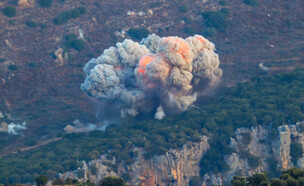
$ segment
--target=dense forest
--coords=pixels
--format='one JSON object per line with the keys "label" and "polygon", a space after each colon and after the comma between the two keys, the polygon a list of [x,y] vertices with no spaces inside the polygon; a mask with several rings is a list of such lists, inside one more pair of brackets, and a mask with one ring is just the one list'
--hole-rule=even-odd
{"label": "dense forest", "polygon": [[288,170],[282,172],[279,178],[274,178],[270,180],[269,179],[266,173],[257,173],[253,175],[248,177],[234,176],[232,180],[231,181],[231,186],[282,186],[300,186],[304,185],[304,171],[303,169],[295,168],[295,167]]}
{"label": "dense forest", "polygon": [[[170,116],[160,121],[149,119],[136,119],[128,118],[120,125],[112,125],[104,131],[96,131],[88,133],[69,134],[65,134],[62,140],[49,144],[38,149],[33,150],[10,155],[0,158],[0,183],[23,183],[34,182],[37,177],[42,174],[46,175],[50,179],[54,179],[58,173],[76,169],[80,165],[82,160],[87,161],[97,158],[102,154],[108,154],[110,158],[115,156],[118,163],[124,161],[128,164],[132,163],[138,154],[130,150],[135,146],[142,147],[145,151],[145,158],[149,158],[156,154],[161,155],[170,149],[181,148],[188,140],[196,142],[201,140],[201,135],[206,135],[210,137],[210,148],[203,157],[200,163],[202,176],[208,171],[217,172],[228,170],[229,168],[223,159],[223,155],[233,152],[228,146],[231,137],[234,137],[234,130],[240,127],[249,127],[259,125],[271,126],[273,129],[273,136],[277,135],[277,127],[283,124],[294,124],[295,122],[304,120],[304,69],[298,69],[292,72],[276,75],[268,75],[263,77],[255,78],[231,88],[221,88],[215,95],[202,97],[196,105],[186,112]],[[117,165],[112,164],[112,168],[117,170]]]}

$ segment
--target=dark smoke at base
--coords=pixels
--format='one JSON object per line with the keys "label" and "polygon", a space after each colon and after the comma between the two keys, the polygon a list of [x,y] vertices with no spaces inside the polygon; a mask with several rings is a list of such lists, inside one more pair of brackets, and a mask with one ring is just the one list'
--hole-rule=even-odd
{"label": "dark smoke at base", "polygon": [[135,116],[141,113],[148,113],[155,112],[154,119],[163,119],[168,112],[177,111],[184,111],[196,101],[198,95],[213,86],[217,84],[222,75],[222,71],[219,67],[219,58],[215,51],[214,44],[209,41],[202,36],[198,35],[184,39],[177,37],[160,37],[153,34],[145,38],[139,43],[127,39],[113,47],[107,49],[96,59],[92,59],[85,65],[84,70],[86,74],[86,79],[80,88],[89,95],[96,98],[102,102],[101,115],[102,120],[120,117]]}

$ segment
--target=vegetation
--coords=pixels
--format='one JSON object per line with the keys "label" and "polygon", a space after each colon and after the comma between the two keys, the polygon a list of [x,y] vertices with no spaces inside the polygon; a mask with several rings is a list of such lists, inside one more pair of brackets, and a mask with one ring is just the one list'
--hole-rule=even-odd
{"label": "vegetation", "polygon": [[213,28],[205,28],[202,32],[203,35],[207,37],[212,37],[215,33],[215,29]]}
{"label": "vegetation", "polygon": [[7,60],[5,58],[0,58],[0,63],[3,63]]}
{"label": "vegetation", "polygon": [[82,39],[78,39],[77,36],[78,35],[73,34],[68,34],[67,36],[66,34],[64,46],[63,48],[68,48],[66,49],[73,48],[78,51],[82,51],[85,47],[85,44],[83,40]]}
{"label": "vegetation", "polygon": [[41,28],[45,28],[48,26],[46,24],[42,23],[38,23],[32,20],[29,20],[28,22],[27,20],[25,24],[30,27],[35,28],[40,27]]}
{"label": "vegetation", "polygon": [[189,35],[195,34],[194,33],[193,28],[191,26],[187,26],[184,28],[184,32]]}
{"label": "vegetation", "polygon": [[292,158],[293,159],[291,159],[293,163],[296,167],[297,164],[297,161],[302,157],[303,153],[303,149],[301,144],[296,142],[291,142],[290,149],[290,154]]}
{"label": "vegetation", "polygon": [[3,14],[10,18],[14,17],[15,16],[17,12],[15,7],[13,6],[6,6],[6,7],[2,9]]}
{"label": "vegetation", "polygon": [[258,6],[259,4],[259,0],[243,0],[243,1],[246,5],[253,6]]}
{"label": "vegetation", "polygon": [[223,0],[219,1],[219,4],[223,6],[227,6],[227,0]]}
{"label": "vegetation", "polygon": [[205,25],[210,28],[214,28],[221,32],[226,32],[226,31],[228,27],[229,23],[227,19],[229,15],[229,10],[225,8],[224,8],[219,11],[211,12],[203,12],[202,15],[204,19]]}
{"label": "vegetation", "polygon": [[58,16],[55,19],[54,17],[54,22],[56,25],[60,25],[65,23],[67,22],[71,19],[75,19],[79,17],[87,12],[87,9],[84,7],[79,7],[62,13]]}
{"label": "vegetation", "polygon": [[124,181],[120,178],[112,176],[108,176],[110,177],[106,177],[101,181],[100,186],[124,186],[126,185]]}
{"label": "vegetation", "polygon": [[39,0],[39,5],[44,8],[48,8],[51,7],[51,6],[53,2],[53,0]]}
{"label": "vegetation", "polygon": [[129,37],[130,37],[135,40],[140,40],[146,37],[150,34],[150,31],[148,29],[144,28],[130,28],[127,33],[128,33]]}
{"label": "vegetation", "polygon": [[36,180],[37,186],[45,186],[48,181],[48,178],[44,175],[42,175],[36,178]]}
{"label": "vegetation", "polygon": [[290,169],[282,172],[280,178],[276,178],[269,180],[266,174],[264,173],[257,173],[253,175],[248,177],[234,176],[232,180],[231,181],[231,186],[269,186],[267,185],[274,186],[300,186],[304,184],[304,170],[302,169],[296,168],[292,168]]}
{"label": "vegetation", "polygon": [[38,62],[34,61],[32,63],[31,61],[28,65],[33,68],[39,67],[40,65]]}
{"label": "vegetation", "polygon": [[[144,158],[149,158],[156,154],[161,155],[170,149],[181,148],[188,140],[195,141],[199,141],[199,134],[210,135],[210,147],[200,162],[201,175],[210,171],[215,173],[227,170],[229,168],[224,160],[224,155],[234,152],[229,146],[230,138],[235,136],[234,132],[236,128],[245,127],[249,127],[257,125],[272,126],[274,130],[283,123],[289,124],[304,120],[304,69],[299,69],[294,72],[260,78],[254,78],[249,81],[231,88],[223,88],[218,95],[202,98],[197,105],[200,109],[193,108],[186,112],[166,118],[162,121],[152,120],[148,120],[143,116],[138,116],[138,118],[126,118],[121,126],[112,125],[104,131],[96,131],[88,133],[68,134],[62,135],[63,139],[34,150],[9,155],[0,159],[0,182],[3,183],[33,182],[37,176],[44,174],[50,179],[54,179],[54,173],[58,173],[75,169],[81,165],[80,160],[88,161],[97,157],[101,154],[108,154],[108,158],[111,159],[115,156],[118,163],[124,161],[128,164],[131,164],[137,156],[137,152],[130,150],[135,146],[144,148]],[[253,162],[257,160],[249,155],[245,157],[249,160]],[[111,165],[115,171],[118,165]],[[67,36],[72,39],[76,36]],[[245,133],[245,138],[250,138]]]}
{"label": "vegetation", "polygon": [[19,68],[15,65],[12,64],[8,66],[8,69],[11,71],[15,71]]}
{"label": "vegetation", "polygon": [[182,5],[181,7],[180,5],[179,11],[183,13],[185,13],[189,12],[189,7],[186,5]]}
{"label": "vegetation", "polygon": [[33,28],[36,28],[38,25],[35,21],[31,20],[30,21],[26,21],[26,25]]}

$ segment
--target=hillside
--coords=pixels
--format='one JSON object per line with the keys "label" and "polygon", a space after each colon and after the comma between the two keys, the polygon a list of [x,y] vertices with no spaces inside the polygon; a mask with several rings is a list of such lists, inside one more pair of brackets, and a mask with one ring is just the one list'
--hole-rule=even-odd
{"label": "hillside", "polygon": [[[128,159],[127,165],[135,161],[135,155],[128,152],[134,145],[145,149],[144,157],[149,158],[156,154],[163,154],[170,149],[180,149],[186,142],[199,140],[199,136],[211,133],[216,137],[210,143],[218,147],[206,153],[206,157],[214,157],[213,161],[219,163],[214,166],[208,166],[209,159],[202,163],[201,175],[209,171],[217,172],[223,170],[222,155],[230,149],[224,148],[237,128],[254,126],[258,124],[267,125],[271,122],[275,128],[285,123],[292,124],[303,120],[303,97],[302,93],[303,70],[293,70],[303,68],[304,20],[304,2],[300,0],[267,0],[255,5],[246,4],[241,0],[165,1],[161,0],[143,1],[116,0],[112,1],[82,0],[54,0],[49,7],[43,7],[38,0],[29,0],[22,3],[16,0],[1,0],[0,5],[1,10],[8,6],[16,7],[16,16],[9,17],[0,11],[0,111],[4,116],[0,118],[0,168],[3,177],[0,182],[9,183],[33,181],[38,174],[44,173],[53,178],[56,174],[75,169],[81,160],[89,161],[110,150],[110,155],[115,156],[118,163]],[[197,33],[205,36],[216,44],[217,52],[220,56],[221,66],[223,74],[218,90],[213,95],[201,97],[196,105],[187,112],[169,117],[160,122],[151,120],[151,116],[140,116],[136,118],[128,118],[118,126],[113,125],[104,132],[100,131],[78,134],[66,134],[63,129],[77,119],[84,123],[91,123],[102,125],[96,116],[100,105],[94,100],[86,96],[80,89],[80,84],[86,79],[82,68],[91,58],[100,56],[103,50],[126,38],[140,39],[148,33],[155,33],[160,36],[176,35],[184,38]],[[1,132],[10,123],[19,123],[26,122],[26,128],[18,136]],[[276,75],[286,71],[290,74]],[[265,68],[260,67],[261,62]]]}
{"label": "hillside", "polygon": [[[2,1],[0,5],[3,9],[7,5],[17,6],[17,16],[10,18],[0,13],[1,19],[0,29],[2,33],[0,37],[1,43],[0,66],[1,74],[1,111],[9,113],[15,118],[27,122],[28,129],[24,133],[24,137],[13,137],[1,134],[2,136],[0,145],[4,152],[17,150],[25,145],[21,142],[31,137],[35,141],[53,137],[67,125],[78,119],[83,122],[98,122],[94,116],[97,108],[78,88],[84,78],[82,68],[89,59],[100,55],[103,49],[113,45],[118,41],[122,41],[122,31],[127,32],[129,28],[141,27],[148,28],[150,32],[155,33],[161,36],[176,35],[183,37],[197,33],[205,35],[216,44],[221,61],[221,67],[224,72],[222,84],[231,85],[257,75],[265,73],[259,69],[258,65],[262,62],[271,69],[269,73],[280,71],[289,70],[302,65],[303,55],[302,49],[303,43],[303,2],[294,0],[286,1],[273,0],[261,3],[257,6],[249,6],[238,0],[228,1],[224,4],[217,1],[196,1],[189,3],[185,1],[165,1],[133,2],[125,1],[97,2],[93,0],[87,1],[54,1],[49,9],[41,7],[38,2],[30,1],[29,6],[19,5],[14,1]],[[69,48],[68,59],[60,62],[54,58],[54,52],[65,44],[65,37],[69,32],[79,35],[79,31],[84,34],[85,48],[81,51]],[[87,9],[86,13],[59,25],[55,25],[54,18],[63,13],[83,6]],[[225,15],[218,25],[210,25],[203,17],[201,13],[211,11],[218,12],[225,7]]]}
{"label": "hillside", "polygon": [[[53,178],[59,173],[69,170],[73,170],[82,164],[76,160],[83,161],[87,161],[98,158],[99,155],[105,154],[109,154],[109,159],[114,156],[117,162],[109,165],[114,169],[120,162],[125,161],[127,165],[132,164],[138,155],[131,150],[134,147],[142,147],[144,151],[143,157],[150,158],[156,154],[160,155],[164,154],[170,149],[174,149],[181,148],[188,140],[196,142],[200,141],[200,135],[207,135],[212,139],[209,141],[210,147],[203,157],[200,164],[200,170],[201,176],[211,171],[214,173],[224,171],[228,168],[223,158],[223,154],[229,154],[233,152],[229,146],[230,138],[235,136],[234,132],[237,128],[261,125],[266,127],[270,125],[275,128],[285,123],[293,123],[304,120],[304,101],[303,96],[304,70],[297,70],[291,73],[273,76],[267,76],[263,78],[255,78],[248,82],[226,90],[221,91],[221,94],[210,97],[205,97],[210,101],[201,103],[198,108],[194,108],[182,114],[166,118],[162,121],[149,120],[141,121],[137,121],[131,118],[123,123],[119,127],[111,126],[104,131],[95,131],[90,133],[70,134],[64,135],[62,140],[55,142],[34,150],[7,156],[0,159],[2,182],[25,182],[32,181],[40,174],[45,174]],[[279,135],[274,131],[273,136]]]}

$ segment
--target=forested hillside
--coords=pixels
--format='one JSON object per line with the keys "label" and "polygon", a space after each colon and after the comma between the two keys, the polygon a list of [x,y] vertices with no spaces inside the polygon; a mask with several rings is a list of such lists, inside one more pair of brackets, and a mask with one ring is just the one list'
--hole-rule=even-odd
{"label": "forested hillside", "polygon": [[271,126],[274,128],[272,136],[276,135],[276,127],[284,123],[293,123],[304,120],[304,69],[298,69],[292,72],[278,75],[254,78],[249,81],[231,88],[221,88],[215,95],[202,97],[196,106],[186,112],[168,117],[161,121],[146,119],[143,117],[133,119],[129,118],[119,125],[112,125],[104,131],[95,131],[90,133],[70,134],[64,135],[62,140],[52,143],[35,150],[9,155],[0,159],[0,182],[5,183],[34,182],[35,178],[42,174],[47,175],[49,179],[53,179],[59,173],[76,169],[82,160],[86,161],[97,158],[99,155],[107,153],[111,156],[115,156],[117,163],[111,165],[114,170],[121,161],[126,161],[127,164],[131,164],[137,155],[130,150],[135,146],[144,148],[145,152],[145,159],[157,154],[163,154],[170,149],[180,148],[187,140],[196,141],[200,140],[200,135],[206,135],[210,137],[210,148],[201,160],[201,175],[209,171],[218,172],[230,169],[223,160],[223,155],[231,153],[231,149],[227,146],[234,135],[235,128],[243,127],[247,127],[259,125]]}

